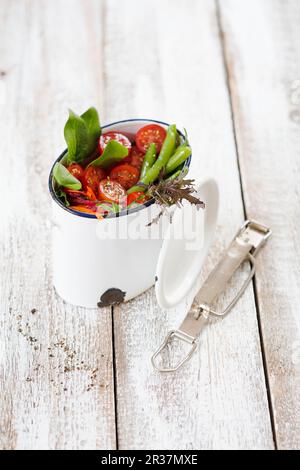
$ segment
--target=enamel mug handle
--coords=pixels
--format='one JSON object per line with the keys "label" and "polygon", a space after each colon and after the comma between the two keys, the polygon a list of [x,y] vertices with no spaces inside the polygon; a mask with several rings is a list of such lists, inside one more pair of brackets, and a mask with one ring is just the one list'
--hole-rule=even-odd
{"label": "enamel mug handle", "polygon": [[196,282],[201,270],[214,236],[216,227],[219,203],[219,193],[217,184],[214,179],[207,179],[198,185],[197,195],[205,204],[205,209],[197,209],[189,203],[175,210],[172,222],[164,235],[164,239],[157,266],[155,290],[158,302],[161,308],[170,308],[176,306],[188,293]]}

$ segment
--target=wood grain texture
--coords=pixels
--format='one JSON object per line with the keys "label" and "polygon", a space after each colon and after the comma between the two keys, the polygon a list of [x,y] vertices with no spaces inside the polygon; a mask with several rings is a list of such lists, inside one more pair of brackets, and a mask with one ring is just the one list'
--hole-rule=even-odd
{"label": "wood grain texture", "polygon": [[51,282],[50,242],[51,218],[51,202],[46,188],[50,165],[64,147],[62,130],[68,106],[82,112],[90,105],[103,106],[102,31],[102,1],[18,1],[2,0],[0,7],[1,44],[0,49],[0,138],[1,172],[5,184],[1,184],[1,266],[0,389],[0,449],[62,449],[115,448],[114,388],[112,383],[111,310],[87,310],[67,305],[55,295]]}
{"label": "wood grain texture", "polygon": [[300,285],[299,268],[300,264],[299,241],[300,201],[299,191],[300,169],[299,165],[300,143],[299,117],[300,113],[300,54],[299,50],[300,36],[299,26],[300,18],[300,4],[296,1],[262,1],[241,2],[234,0],[220,1],[221,20],[223,27],[226,54],[230,83],[247,215],[268,224],[273,229],[273,237],[259,258],[256,280],[259,307],[278,447],[282,449],[297,449],[300,445],[300,324],[299,309]]}
{"label": "wood grain texture", "polygon": [[[152,289],[135,300],[114,309],[114,326],[117,374],[117,409],[119,446],[123,449],[188,449],[273,448],[273,443],[253,293],[250,287],[231,314],[221,322],[213,322],[203,333],[198,351],[188,365],[178,373],[167,375],[155,373],[150,363],[150,357],[169,329],[179,326],[190,300],[170,312],[162,312],[158,307]],[[214,2],[207,1],[188,1],[177,0],[167,1],[144,1],[142,10],[137,1],[120,2],[113,0],[107,3],[105,38],[105,57],[107,116],[110,120],[129,117],[150,117],[174,122],[187,128],[193,149],[192,174],[199,179],[207,175],[215,175],[220,186],[221,198],[220,216],[216,240],[204,270],[204,276],[211,269],[243,220],[243,210],[230,111],[230,107]],[[232,291],[224,297],[225,303],[233,295]]]}
{"label": "wood grain texture", "polygon": [[[249,1],[225,0],[215,3],[209,0],[144,0],[142,9],[139,0],[0,0],[0,152],[4,185],[0,185],[1,205],[0,246],[0,449],[112,449],[116,447],[116,430],[120,449],[274,449],[260,339],[262,334],[277,446],[283,449],[300,448],[300,327],[297,303],[299,296],[299,225],[300,75],[299,33],[300,5],[296,0]],[[53,291],[51,280],[51,202],[46,189],[48,173],[53,160],[64,147],[62,129],[69,106],[79,112],[92,105],[99,108],[103,123],[131,117],[163,119],[187,128],[193,149],[192,175],[198,179],[214,175],[220,185],[221,203],[217,235],[198,284],[206,277],[244,218],[238,163],[240,168],[247,215],[270,225],[275,234],[259,256],[256,280],[257,313],[253,289],[249,288],[227,319],[211,322],[201,336],[200,347],[188,365],[176,374],[162,375],[153,371],[149,359],[169,329],[178,327],[197,289],[177,308],[167,312],[159,310],[152,288],[137,299],[114,309],[113,323],[110,309],[87,310],[64,304]],[[237,277],[221,300],[220,305],[231,299],[237,288]],[[114,352],[117,379],[114,385],[113,360]],[[167,353],[172,361],[175,353],[171,348]]]}

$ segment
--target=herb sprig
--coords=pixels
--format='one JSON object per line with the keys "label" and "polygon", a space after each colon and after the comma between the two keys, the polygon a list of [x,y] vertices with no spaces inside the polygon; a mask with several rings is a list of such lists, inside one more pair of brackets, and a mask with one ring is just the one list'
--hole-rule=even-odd
{"label": "herb sprig", "polygon": [[161,216],[166,212],[167,208],[173,205],[180,207],[182,206],[184,200],[196,206],[197,209],[205,209],[205,203],[197,197],[193,195],[196,191],[194,184],[195,179],[184,179],[185,175],[184,171],[180,175],[175,178],[170,178],[166,180],[161,176],[159,181],[149,186],[147,194],[155,199],[156,203],[160,205],[161,209],[158,215],[146,225],[149,226],[158,222]]}
{"label": "herb sprig", "polygon": [[184,179],[184,177],[179,176],[178,178],[165,180],[161,178],[158,183],[150,185],[147,191],[148,195],[155,198],[156,202],[162,206],[169,207],[173,205],[181,206],[184,200],[187,200],[190,204],[196,205],[197,209],[201,208],[205,208],[205,204],[197,197],[193,195],[196,191],[194,184],[195,179]]}

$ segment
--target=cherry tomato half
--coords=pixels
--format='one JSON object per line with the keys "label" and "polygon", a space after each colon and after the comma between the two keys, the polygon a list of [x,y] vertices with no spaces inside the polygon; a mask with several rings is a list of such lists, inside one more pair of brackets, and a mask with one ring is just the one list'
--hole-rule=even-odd
{"label": "cherry tomato half", "polygon": [[115,167],[111,170],[110,175],[110,179],[116,181],[127,190],[137,183],[139,179],[139,170],[131,165],[127,164],[123,164]]}
{"label": "cherry tomato half", "polygon": [[104,170],[100,167],[92,166],[88,166],[84,171],[84,173],[82,179],[82,183],[86,191],[89,186],[92,189],[95,194],[97,194],[99,182],[106,177],[106,174]]}
{"label": "cherry tomato half", "polygon": [[144,204],[149,198],[142,192],[133,192],[127,196],[127,206],[128,206],[134,202],[138,204]]}
{"label": "cherry tomato half", "polygon": [[80,181],[82,182],[82,178],[84,173],[84,171],[80,164],[75,163],[71,163],[67,168],[70,173],[76,178]]}
{"label": "cherry tomato half", "polygon": [[166,137],[166,130],[162,127],[156,124],[151,124],[140,128],[136,135],[135,141],[137,146],[141,152],[146,153],[147,150],[150,143],[155,143],[156,145],[157,153],[159,153],[161,149],[163,143]]}
{"label": "cherry tomato half", "polygon": [[[139,150],[136,146],[133,146],[131,152],[129,163],[134,167],[135,167],[140,171],[144,160],[145,154]],[[124,162],[125,164],[125,160],[123,160]]]}
{"label": "cherry tomato half", "polygon": [[99,150],[102,155],[103,151],[107,144],[110,140],[114,140],[118,142],[127,148],[128,148],[128,155],[130,154],[131,148],[131,143],[128,137],[118,132],[108,132],[101,135],[99,141]]}
{"label": "cherry tomato half", "polygon": [[107,179],[103,179],[99,184],[99,191],[98,191],[100,200],[104,200],[110,202],[120,203],[120,200],[125,200],[126,198],[126,192],[124,188],[116,181],[110,180],[108,177]]}

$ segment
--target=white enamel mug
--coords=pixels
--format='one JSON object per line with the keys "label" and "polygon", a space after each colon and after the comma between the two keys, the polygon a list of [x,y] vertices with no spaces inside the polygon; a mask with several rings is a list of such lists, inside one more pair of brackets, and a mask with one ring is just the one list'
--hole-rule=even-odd
{"label": "white enamel mug", "polygon": [[[198,276],[215,232],[218,208],[218,189],[214,179],[206,180],[198,186],[199,197],[205,202],[206,207],[197,211],[188,204],[179,209],[172,208],[168,213],[158,218],[158,222],[152,222],[160,213],[161,207],[153,200],[122,213],[99,220],[93,215],[77,212],[65,207],[55,194],[52,174],[53,166],[49,178],[49,188],[53,201],[52,257],[53,263],[53,283],[57,293],[67,302],[77,306],[92,308],[112,305],[132,299],[147,290],[156,282],[157,299],[161,307],[167,308],[175,305],[186,295]],[[167,128],[169,124],[151,120],[132,119],[113,123],[102,127],[107,131],[116,130],[134,136],[138,129],[153,122]],[[65,152],[55,161],[63,161]],[[184,164],[189,167],[191,156]]]}

